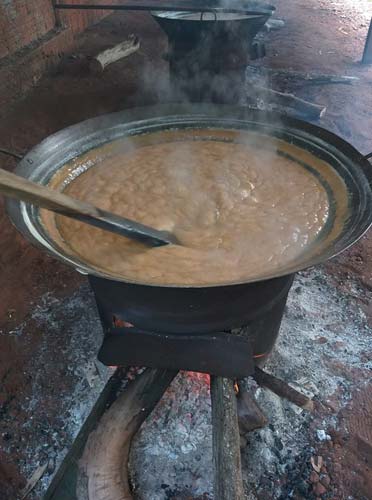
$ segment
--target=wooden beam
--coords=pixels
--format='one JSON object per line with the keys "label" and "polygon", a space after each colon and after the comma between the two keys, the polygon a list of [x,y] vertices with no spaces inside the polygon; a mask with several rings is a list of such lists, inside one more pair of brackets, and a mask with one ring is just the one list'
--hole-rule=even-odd
{"label": "wooden beam", "polygon": [[233,380],[220,377],[211,377],[212,424],[214,475],[214,500],[244,500],[244,494],[241,468],[240,441],[237,412],[237,403]]}

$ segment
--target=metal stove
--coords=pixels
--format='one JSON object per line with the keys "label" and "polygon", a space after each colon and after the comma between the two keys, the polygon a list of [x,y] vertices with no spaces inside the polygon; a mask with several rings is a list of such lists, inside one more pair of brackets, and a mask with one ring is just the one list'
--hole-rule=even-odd
{"label": "metal stove", "polygon": [[143,366],[204,372],[232,378],[241,378],[253,373],[255,362],[262,362],[272,349],[278,334],[288,294],[294,274],[272,280],[242,285],[205,288],[176,288],[139,285],[108,280],[90,275],[89,280],[94,293],[105,336],[98,357],[100,361],[107,365],[130,366]]}

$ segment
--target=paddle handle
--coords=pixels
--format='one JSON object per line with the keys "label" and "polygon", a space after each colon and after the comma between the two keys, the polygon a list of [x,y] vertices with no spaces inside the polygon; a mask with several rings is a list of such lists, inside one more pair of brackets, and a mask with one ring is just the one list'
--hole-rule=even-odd
{"label": "paddle handle", "polygon": [[100,209],[88,203],[70,197],[58,191],[53,190],[47,187],[28,180],[0,168],[0,192],[6,196],[18,199],[58,213],[65,216],[70,217],[111,232],[137,240],[151,247],[166,245],[170,243],[178,244],[177,238],[171,233],[167,231],[160,231],[153,228]]}
{"label": "paddle handle", "polygon": [[84,215],[94,217],[99,217],[99,212],[94,206],[70,197],[60,192],[30,181],[0,168],[0,191],[3,195],[36,205],[40,207],[44,208],[67,215]]}

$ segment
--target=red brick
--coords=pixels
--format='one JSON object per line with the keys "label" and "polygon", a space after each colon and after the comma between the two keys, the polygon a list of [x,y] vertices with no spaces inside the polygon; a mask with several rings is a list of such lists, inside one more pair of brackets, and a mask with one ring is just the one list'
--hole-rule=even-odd
{"label": "red brick", "polygon": [[26,2],[22,0],[10,0],[6,4],[0,2],[0,15],[1,23],[0,27],[5,39],[5,46],[1,43],[0,52],[0,56],[3,57],[11,54],[24,47],[44,35],[54,27],[54,14],[52,5],[50,0],[34,0],[31,2]]}
{"label": "red brick", "polygon": [[59,61],[59,54],[71,49],[73,45],[73,37],[70,30],[64,30],[42,43],[34,49],[25,51],[25,53],[19,53],[8,63],[0,66],[0,108],[12,102],[21,96],[32,87],[36,78],[40,77],[46,71],[56,65]]}

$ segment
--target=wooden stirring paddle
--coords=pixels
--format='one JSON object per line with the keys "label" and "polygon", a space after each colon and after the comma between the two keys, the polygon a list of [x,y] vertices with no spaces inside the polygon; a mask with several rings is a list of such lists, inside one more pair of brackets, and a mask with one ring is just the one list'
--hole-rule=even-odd
{"label": "wooden stirring paddle", "polygon": [[139,241],[149,246],[155,247],[170,244],[177,244],[178,240],[173,234],[167,231],[160,231],[147,226],[100,209],[88,203],[76,199],[42,185],[33,182],[0,168],[0,193],[6,196],[18,199],[22,201],[30,203],[57,213],[123,236]]}

